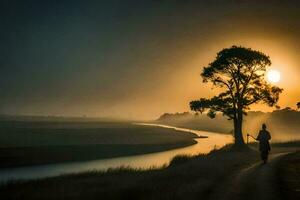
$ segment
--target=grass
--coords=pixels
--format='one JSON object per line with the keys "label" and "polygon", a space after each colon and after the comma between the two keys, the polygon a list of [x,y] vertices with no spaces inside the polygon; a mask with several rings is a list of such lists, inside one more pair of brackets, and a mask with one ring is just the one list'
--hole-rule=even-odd
{"label": "grass", "polygon": [[300,147],[300,140],[290,140],[292,141],[280,142],[272,143],[271,145],[275,147]]}
{"label": "grass", "polygon": [[[274,148],[276,152],[278,150],[279,150],[283,148],[295,148],[300,147],[300,140],[292,140],[288,141],[283,141],[279,142],[279,141],[269,144],[271,145],[271,150],[272,152]],[[257,142],[252,142],[248,144],[249,147],[250,145],[250,147],[258,149],[258,147],[259,143]]]}
{"label": "grass", "polygon": [[169,165],[170,167],[175,166],[182,164],[184,164],[189,161],[194,157],[190,155],[179,155],[175,156],[170,162]]}
{"label": "grass", "polygon": [[111,169],[107,171],[96,171],[77,174],[65,175],[57,177],[31,181],[23,181],[11,182],[0,187],[0,195],[6,199],[102,199],[197,199],[201,196],[204,200],[206,195],[209,195],[210,188],[217,182],[232,174],[237,170],[250,163],[258,160],[257,152],[251,150],[246,152],[233,151],[228,146],[220,150],[216,150],[207,155],[189,156],[178,156],[173,159],[170,166],[166,167],[147,170],[125,168]]}
{"label": "grass", "polygon": [[[233,177],[236,172],[254,162],[259,161],[259,155],[256,151],[246,148],[242,151],[228,145],[220,149],[216,149],[207,155],[199,155],[195,156],[185,155],[181,155],[174,157],[169,166],[165,166],[160,168],[153,168],[148,170],[136,169],[124,167],[102,171],[92,171],[83,173],[71,174],[67,174],[56,177],[34,180],[22,180],[9,182],[0,186],[0,195],[1,199],[44,199],[48,200],[53,199],[107,199],[162,199],[166,200],[177,199],[207,199],[212,193],[211,189],[218,185],[223,180]],[[279,173],[286,174],[290,178],[286,180],[281,177],[281,183],[289,188],[295,186],[290,186],[290,181],[299,172],[299,168],[293,169],[294,158],[286,161],[283,163],[290,163],[279,168]],[[278,143],[271,146],[275,148],[283,147],[299,147],[299,141],[292,141],[287,143]],[[124,132],[124,127],[120,125],[119,130]],[[191,140],[194,136],[190,135],[187,140]],[[44,127],[48,130],[54,128]],[[84,129],[80,126],[79,130]],[[77,134],[86,134],[81,132]],[[257,144],[250,144],[255,146]]]}
{"label": "grass", "polygon": [[[251,148],[245,148],[241,150],[233,148],[230,144],[220,149],[216,149],[206,155],[198,155],[194,156],[186,155],[179,155],[173,158],[169,166],[165,166],[160,168],[153,168],[148,170],[136,169],[124,167],[102,171],[93,171],[82,173],[61,175],[57,177],[26,181],[24,180],[9,182],[4,185],[0,186],[0,196],[4,199],[70,199],[160,199],[168,200],[175,199],[208,199],[212,193],[212,188],[216,187],[221,181],[230,179],[238,171],[255,162],[260,161],[259,157],[259,153]],[[299,195],[299,160],[299,152],[281,159],[277,172],[279,183],[282,187],[284,197],[289,197],[289,199],[299,199],[294,195]],[[288,143],[289,147],[298,147],[297,142]],[[290,191],[294,192],[292,195]]]}

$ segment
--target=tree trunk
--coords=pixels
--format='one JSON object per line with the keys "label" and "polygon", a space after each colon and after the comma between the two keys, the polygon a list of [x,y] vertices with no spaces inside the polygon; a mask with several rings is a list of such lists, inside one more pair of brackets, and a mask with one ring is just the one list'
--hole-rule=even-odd
{"label": "tree trunk", "polygon": [[243,137],[242,131],[243,115],[242,110],[239,110],[237,114],[237,118],[234,121],[234,133],[235,145],[238,146],[244,146],[245,144]]}

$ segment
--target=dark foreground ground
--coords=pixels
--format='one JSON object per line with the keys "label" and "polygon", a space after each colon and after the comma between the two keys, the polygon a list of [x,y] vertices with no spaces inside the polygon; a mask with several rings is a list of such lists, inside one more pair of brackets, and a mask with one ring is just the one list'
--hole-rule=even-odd
{"label": "dark foreground ground", "polygon": [[[300,176],[300,152],[292,153],[288,153],[299,148],[299,142],[297,143],[291,143],[283,147],[273,147],[273,153],[267,165],[261,165],[257,152],[251,149],[249,150],[237,151],[226,147],[221,150],[215,151],[207,155],[201,155],[193,157],[183,156],[178,156],[174,158],[169,166],[165,168],[148,170],[139,170],[122,168],[118,169],[110,170],[106,172],[91,172],[76,174],[25,182],[23,181],[8,183],[0,187],[0,196],[4,199],[165,199],[256,199],[271,199],[263,193],[272,193],[272,198],[275,194],[276,199],[299,199]],[[257,189],[263,186],[270,189],[270,191],[261,191]]]}
{"label": "dark foreground ground", "polygon": [[280,191],[282,192],[282,199],[300,199],[300,152],[292,154],[290,154],[283,158],[278,166],[277,171],[278,176],[279,180]]}

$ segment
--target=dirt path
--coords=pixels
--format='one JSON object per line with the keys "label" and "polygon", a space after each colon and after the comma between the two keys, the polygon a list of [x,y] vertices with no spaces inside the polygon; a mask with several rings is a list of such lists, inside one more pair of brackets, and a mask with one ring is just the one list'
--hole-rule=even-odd
{"label": "dirt path", "polygon": [[241,170],[237,173],[233,175],[226,178],[220,182],[216,184],[215,188],[211,191],[210,191],[207,199],[216,200],[220,199],[221,200],[275,200],[280,199],[278,192],[279,191],[275,183],[276,183],[274,174],[275,166],[279,159],[291,152],[284,152],[282,153],[275,153],[270,155],[268,164],[262,164],[261,162],[255,163]]}

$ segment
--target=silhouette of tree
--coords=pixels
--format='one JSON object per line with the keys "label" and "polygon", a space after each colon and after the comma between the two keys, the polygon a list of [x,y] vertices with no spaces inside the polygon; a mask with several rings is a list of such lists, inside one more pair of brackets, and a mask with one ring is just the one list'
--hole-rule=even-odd
{"label": "silhouette of tree", "polygon": [[300,109],[300,102],[298,102],[297,105],[297,109]]}
{"label": "silhouette of tree", "polygon": [[201,75],[204,83],[211,82],[215,87],[224,88],[220,94],[209,99],[205,98],[201,98],[198,100],[189,102],[191,110],[202,113],[206,110],[209,117],[214,118],[217,112],[221,112],[231,120],[233,120],[234,128],[235,145],[241,146],[244,145],[242,130],[243,115],[246,115],[246,111],[250,109],[249,106],[256,103],[264,103],[271,107],[276,105],[279,99],[279,96],[283,89],[271,85],[264,79],[265,75],[266,67],[270,66],[271,64],[269,57],[261,52],[239,46],[231,46],[233,47],[224,49],[218,53],[216,59],[206,67],[204,67]]}

